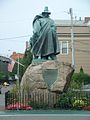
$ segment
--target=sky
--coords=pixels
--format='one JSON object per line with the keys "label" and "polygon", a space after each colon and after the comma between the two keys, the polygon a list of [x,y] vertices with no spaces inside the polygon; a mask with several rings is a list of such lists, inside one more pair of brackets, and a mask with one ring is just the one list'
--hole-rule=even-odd
{"label": "sky", "polygon": [[51,15],[50,17],[55,20],[58,19],[66,19],[70,20],[70,15],[68,14],[69,10],[69,8],[72,8],[73,10],[73,17],[74,19],[76,15],[78,20],[80,16],[83,20],[85,16],[90,17],[90,0],[0,0],[0,55],[7,56],[8,58],[10,54],[14,51],[18,52],[19,53],[24,53],[25,51],[25,47],[26,41],[29,41],[30,37],[31,36],[32,36],[33,31],[32,27],[32,23],[33,19],[36,15],[41,13],[44,11],[44,7],[47,6],[48,6],[50,13],[51,11]]}

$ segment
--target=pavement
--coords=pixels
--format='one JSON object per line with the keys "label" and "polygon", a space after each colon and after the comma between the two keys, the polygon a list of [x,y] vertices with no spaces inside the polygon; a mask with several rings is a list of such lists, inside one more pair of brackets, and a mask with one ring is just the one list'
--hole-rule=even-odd
{"label": "pavement", "polygon": [[0,111],[4,110],[5,108],[5,94],[0,94]]}
{"label": "pavement", "polygon": [[90,120],[90,115],[86,115],[84,114],[82,115],[74,114],[70,115],[72,114],[3,114],[1,115],[0,116],[0,120]]}
{"label": "pavement", "polygon": [[10,86],[2,86],[1,90],[0,99],[0,111],[6,110],[5,109],[5,92],[7,92],[7,91],[12,89],[13,87],[13,85],[8,85]]}

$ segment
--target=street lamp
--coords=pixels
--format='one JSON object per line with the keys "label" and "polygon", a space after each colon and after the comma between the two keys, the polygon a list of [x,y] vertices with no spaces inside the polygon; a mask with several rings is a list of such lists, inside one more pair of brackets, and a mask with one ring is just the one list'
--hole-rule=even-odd
{"label": "street lamp", "polygon": [[17,77],[18,75],[17,84],[19,88],[19,81],[20,83],[19,78],[19,68],[20,70],[19,63],[19,52],[18,55],[18,59],[17,66],[18,64],[17,69]]}

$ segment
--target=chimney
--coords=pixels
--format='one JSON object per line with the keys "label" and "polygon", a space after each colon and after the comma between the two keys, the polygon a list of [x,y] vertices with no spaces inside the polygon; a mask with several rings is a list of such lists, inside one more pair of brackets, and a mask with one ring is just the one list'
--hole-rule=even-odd
{"label": "chimney", "polygon": [[26,50],[30,49],[29,48],[29,44],[27,40],[26,42]]}

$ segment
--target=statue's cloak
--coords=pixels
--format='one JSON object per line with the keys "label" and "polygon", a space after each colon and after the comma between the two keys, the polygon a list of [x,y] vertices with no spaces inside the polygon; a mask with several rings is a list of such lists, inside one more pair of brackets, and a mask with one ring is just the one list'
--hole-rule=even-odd
{"label": "statue's cloak", "polygon": [[59,54],[60,50],[59,45],[59,43],[57,39],[56,31],[56,27],[54,21],[52,19],[43,17],[42,15],[38,15],[34,18],[33,23],[34,33],[33,37],[32,46],[32,51],[35,56],[47,56],[51,54],[55,54],[55,55]]}

